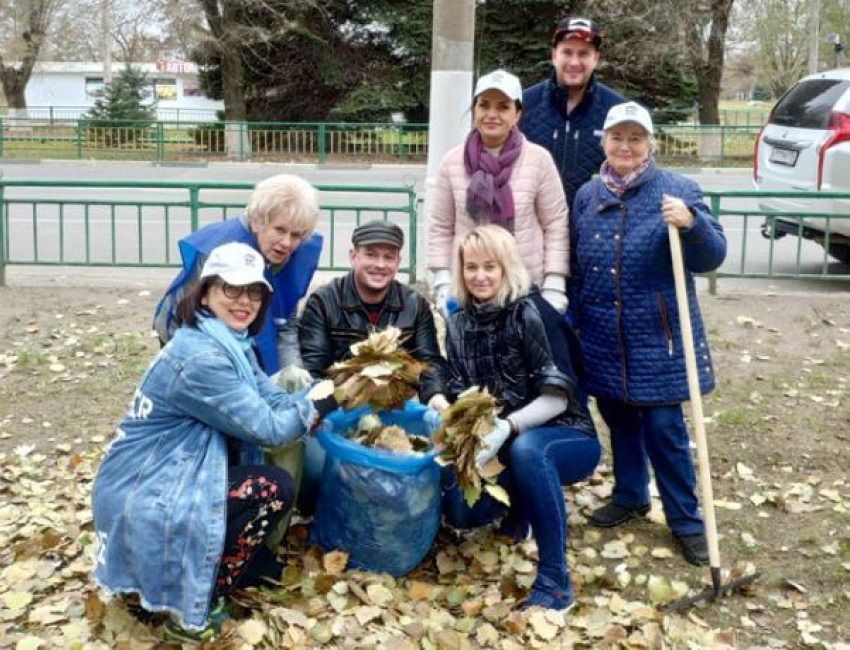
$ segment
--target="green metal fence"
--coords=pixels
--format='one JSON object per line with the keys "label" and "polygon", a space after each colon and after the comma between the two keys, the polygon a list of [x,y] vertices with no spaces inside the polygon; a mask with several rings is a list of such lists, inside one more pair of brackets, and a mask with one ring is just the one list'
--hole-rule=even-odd
{"label": "green metal fence", "polygon": [[[204,225],[241,213],[253,185],[249,183],[95,181],[36,181],[0,179],[0,287],[5,283],[5,265],[43,265],[119,267],[167,267],[180,265],[177,240]],[[411,187],[319,185],[322,214],[316,228],[325,238],[319,270],[347,270],[351,230],[364,220],[382,218],[398,224],[406,232],[407,249],[400,272],[407,273],[410,283],[415,282],[417,265],[416,194]]]}
{"label": "green metal fence", "polygon": [[714,278],[758,278],[822,280],[850,282],[850,192],[758,191],[709,191],[703,193],[711,208],[712,214],[723,225],[727,240],[727,258],[723,265],[712,277],[712,290],[714,290]]}
{"label": "green metal fence", "polygon": [[[390,162],[403,161],[425,162],[428,151],[428,128],[427,124],[246,122],[209,122],[161,121],[146,123],[116,121],[107,123],[82,119],[61,122],[32,119],[9,118],[0,122],[0,158],[109,159],[164,161],[237,159],[259,161],[312,162]],[[658,154],[664,164],[709,160],[733,163],[750,162],[758,126],[733,126],[665,125],[657,125]]]}
{"label": "green metal fence", "polygon": [[[166,267],[179,265],[178,239],[204,225],[240,213],[253,186],[248,183],[95,181],[33,181],[0,179],[0,285],[4,284],[6,264],[120,267]],[[810,193],[804,192],[704,191],[714,217],[723,224],[728,244],[727,260],[712,278],[741,278],[812,279],[850,282],[850,193],[830,192]],[[349,269],[348,252],[351,230],[364,219],[383,218],[399,224],[407,234],[407,249],[402,270],[412,283],[416,281],[417,257],[417,199],[414,188],[321,185],[322,215],[316,228],[326,236],[320,266],[321,270],[338,271]]]}

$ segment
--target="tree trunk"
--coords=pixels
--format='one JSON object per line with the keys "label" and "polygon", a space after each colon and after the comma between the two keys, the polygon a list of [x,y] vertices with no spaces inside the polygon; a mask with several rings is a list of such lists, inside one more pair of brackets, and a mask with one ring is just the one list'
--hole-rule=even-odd
{"label": "tree trunk", "polygon": [[242,45],[239,41],[238,30],[238,17],[235,13],[237,9],[234,2],[225,2],[220,6],[216,0],[200,0],[213,37],[221,57],[222,89],[225,108],[225,144],[228,157],[244,158],[250,154],[250,142],[248,135],[246,122],[245,73],[242,55]]}
{"label": "tree trunk", "polygon": [[[719,112],[718,108],[721,82],[724,65],[724,49],[729,17],[734,0],[711,0],[709,14],[700,16],[696,11],[686,11],[688,52],[698,85],[699,111],[699,120],[702,125],[719,125]],[[707,39],[702,38],[707,26],[708,32]]]}
{"label": "tree trunk", "polygon": [[238,44],[231,44],[221,50],[223,99],[225,106],[225,119],[229,121],[235,120],[244,121],[247,115],[245,93],[245,74],[241,52]]}
{"label": "tree trunk", "polygon": [[23,71],[13,68],[0,65],[0,77],[9,109],[26,109],[27,105],[26,103],[25,90],[29,75],[23,79]]}

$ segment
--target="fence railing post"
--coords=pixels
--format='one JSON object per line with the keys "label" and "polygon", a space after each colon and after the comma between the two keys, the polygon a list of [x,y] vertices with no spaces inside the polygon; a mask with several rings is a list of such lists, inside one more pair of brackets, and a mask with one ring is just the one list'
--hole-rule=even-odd
{"label": "fence railing post", "polygon": [[409,232],[410,247],[409,260],[410,271],[409,274],[409,284],[415,284],[417,277],[417,265],[418,261],[417,254],[418,241],[417,234],[417,230],[416,193],[414,187],[408,187],[408,200]]}
{"label": "fence railing post", "polygon": [[405,133],[404,125],[399,125],[398,130],[398,146],[397,155],[400,159],[404,154],[404,131]]}
{"label": "fence railing post", "polygon": [[194,232],[198,230],[199,226],[199,188],[195,185],[188,186],[190,209],[190,232]]}
{"label": "fence railing post", "polygon": [[5,187],[2,182],[2,172],[0,172],[0,287],[6,286],[6,279],[5,275],[6,265],[6,252],[7,248],[6,243],[6,226],[5,192]]}
{"label": "fence railing post", "polygon": [[[710,198],[710,206],[712,217],[719,222],[719,218],[721,197],[716,194],[712,194]],[[713,296],[717,294],[717,271],[715,270],[708,273],[709,293]]]}
{"label": "fence railing post", "polygon": [[4,157],[4,129],[2,117],[0,117],[0,158]]}
{"label": "fence railing post", "polygon": [[83,140],[85,124],[85,120],[79,118],[77,121],[76,145],[77,151],[77,160],[82,159],[83,144]]}
{"label": "fence railing post", "polygon": [[326,160],[327,156],[326,145],[326,126],[323,122],[318,125],[317,138],[318,142],[317,143],[318,163],[323,164]]}
{"label": "fence railing post", "polygon": [[156,151],[157,161],[161,162],[164,158],[164,133],[163,122],[157,120],[156,125]]}

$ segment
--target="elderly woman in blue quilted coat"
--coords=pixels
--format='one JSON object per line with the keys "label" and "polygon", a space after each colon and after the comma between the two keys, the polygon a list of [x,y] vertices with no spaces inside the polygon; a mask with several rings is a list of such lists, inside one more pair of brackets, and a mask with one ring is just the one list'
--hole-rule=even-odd
{"label": "elderly woman in blue quilted coat", "polygon": [[666,520],[687,562],[697,565],[708,563],[705,535],[695,491],[695,477],[681,405],[689,396],[667,229],[670,223],[680,230],[701,392],[710,392],[715,382],[706,338],[697,303],[692,273],[704,273],[718,268],[726,256],[726,241],[720,224],[712,219],[696,184],[685,177],[657,168],[653,156],[653,126],[649,113],[641,105],[631,102],[610,108],[603,130],[603,147],[607,156],[598,177],[583,185],[576,196],[573,223],[569,315],[579,334],[586,367],[583,386],[595,397],[600,412],[610,431],[615,484],[610,502],[590,515],[592,525],[612,528],[650,511],[648,460],[652,464]]}

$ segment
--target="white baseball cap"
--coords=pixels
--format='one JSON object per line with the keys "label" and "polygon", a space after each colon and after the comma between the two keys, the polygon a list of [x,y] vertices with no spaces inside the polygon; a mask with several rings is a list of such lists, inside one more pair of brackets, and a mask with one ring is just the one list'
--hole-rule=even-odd
{"label": "white baseball cap", "polygon": [[217,276],[230,285],[243,286],[262,282],[271,292],[273,288],[264,276],[265,263],[260,253],[244,243],[233,242],[221,245],[212,250],[202,269],[201,278]]}
{"label": "white baseball cap", "polygon": [[635,102],[632,101],[614,106],[610,109],[606,117],[603,127],[603,132],[615,126],[623,123],[632,122],[641,126],[648,134],[652,135],[654,131],[652,120],[650,115],[647,109]]}
{"label": "white baseball cap", "polygon": [[502,69],[498,69],[479,78],[476,84],[474,95],[476,98],[482,93],[488,90],[492,89],[500,91],[513,101],[522,101],[522,87],[519,78],[512,74]]}

